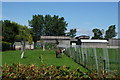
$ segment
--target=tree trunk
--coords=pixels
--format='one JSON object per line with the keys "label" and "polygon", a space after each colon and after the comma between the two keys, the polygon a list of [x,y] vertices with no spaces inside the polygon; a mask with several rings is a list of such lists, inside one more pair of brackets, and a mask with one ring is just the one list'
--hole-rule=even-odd
{"label": "tree trunk", "polygon": [[31,43],[30,45],[30,51],[31,49]]}
{"label": "tree trunk", "polygon": [[34,47],[36,50],[37,42],[37,41],[34,41]]}
{"label": "tree trunk", "polygon": [[22,44],[21,52],[22,50],[21,58],[25,57],[24,56],[25,46],[25,44],[22,40],[21,46]]}

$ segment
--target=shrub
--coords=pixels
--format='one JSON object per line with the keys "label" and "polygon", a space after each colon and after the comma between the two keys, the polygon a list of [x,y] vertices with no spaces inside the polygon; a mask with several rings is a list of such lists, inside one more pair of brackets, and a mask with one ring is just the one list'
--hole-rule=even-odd
{"label": "shrub", "polygon": [[[85,76],[86,74],[80,71],[80,69],[77,69],[73,71],[68,68],[70,67],[62,66],[56,66],[58,67],[52,66],[53,65],[46,67],[48,66],[42,65],[40,68],[34,65],[33,64],[29,66],[25,65],[17,64],[12,64],[14,65],[9,66],[11,65],[7,65],[3,67],[2,68],[2,78],[5,79],[12,79],[10,78],[19,79],[26,79],[24,80],[28,79],[35,80],[33,79],[47,78],[45,79],[58,78],[56,79],[63,78],[67,78],[65,79],[74,78],[85,78]],[[86,76],[87,79],[89,77],[87,76]]]}
{"label": "shrub", "polygon": [[26,66],[28,65],[17,64],[13,64],[11,65],[6,65],[2,67],[2,76],[3,80],[13,79],[28,80],[43,79],[47,80],[49,79],[53,80],[51,79],[63,79],[63,78],[67,80],[70,79],[74,80],[74,79],[78,80],[76,79],[85,79],[83,78],[87,79],[86,78],[90,80],[94,80],[93,79],[95,80],[108,79],[110,78],[119,79],[119,77],[113,74],[116,72],[112,72],[108,73],[110,72],[102,73],[104,72],[103,70],[101,74],[97,74],[97,73],[93,71],[92,73],[85,73],[83,72],[78,68],[74,70],[70,70],[70,67],[62,66],[47,66],[43,64],[40,68],[32,64],[33,65]]}
{"label": "shrub", "polygon": [[8,42],[2,41],[1,43],[0,41],[0,45],[2,42],[2,51],[10,50],[12,48],[11,44],[12,46],[12,44]]}
{"label": "shrub", "polygon": [[57,46],[55,43],[46,43],[45,46],[46,49],[56,49],[56,45]]}

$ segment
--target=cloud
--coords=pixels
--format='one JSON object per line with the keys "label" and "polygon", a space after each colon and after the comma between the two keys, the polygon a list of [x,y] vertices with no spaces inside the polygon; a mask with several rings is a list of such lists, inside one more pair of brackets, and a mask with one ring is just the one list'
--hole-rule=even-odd
{"label": "cloud", "polygon": [[92,30],[84,29],[77,28],[77,34],[78,36],[82,35],[86,35],[91,36],[93,35]]}

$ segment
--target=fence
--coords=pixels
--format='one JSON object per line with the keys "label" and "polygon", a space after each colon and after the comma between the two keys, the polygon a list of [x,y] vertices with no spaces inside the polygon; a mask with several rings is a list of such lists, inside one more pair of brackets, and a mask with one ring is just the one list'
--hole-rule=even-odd
{"label": "fence", "polygon": [[66,53],[67,55],[78,63],[82,65],[92,71],[96,71],[99,72],[104,70],[108,71],[112,71],[114,70],[118,71],[118,63],[119,65],[118,58],[118,49],[111,49],[107,48],[107,44],[105,47],[105,45],[101,48],[97,47],[101,45],[99,44],[93,47],[91,46],[87,46],[83,44],[81,45],[70,46],[66,47]]}

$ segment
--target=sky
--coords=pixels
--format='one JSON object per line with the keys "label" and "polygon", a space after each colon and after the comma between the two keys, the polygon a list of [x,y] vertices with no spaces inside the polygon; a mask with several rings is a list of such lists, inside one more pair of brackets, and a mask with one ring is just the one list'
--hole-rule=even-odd
{"label": "sky", "polygon": [[[68,23],[67,31],[68,31],[73,28],[77,28],[77,36],[84,35],[93,36],[92,29],[97,28],[107,30],[110,25],[116,25],[116,29],[118,26],[118,2],[2,2],[2,19],[5,20],[9,20],[14,21],[20,24],[24,25],[29,26],[28,21],[32,19],[32,15],[38,14],[42,15],[46,15],[48,14],[53,16],[54,15],[58,15],[60,17],[64,17],[66,22]],[[118,31],[118,30],[119,29],[115,30]]]}
{"label": "sky", "polygon": [[120,0],[0,0],[3,2],[116,2],[120,1]]}

